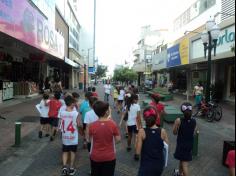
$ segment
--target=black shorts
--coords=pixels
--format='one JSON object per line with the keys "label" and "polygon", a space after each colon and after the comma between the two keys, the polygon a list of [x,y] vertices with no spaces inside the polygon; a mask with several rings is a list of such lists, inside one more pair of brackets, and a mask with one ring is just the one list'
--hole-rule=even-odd
{"label": "black shorts", "polygon": [[83,123],[83,129],[85,132],[87,124],[85,123]]}
{"label": "black shorts", "polygon": [[40,117],[40,123],[41,125],[45,125],[50,123],[49,118],[46,118]]}
{"label": "black shorts", "polygon": [[50,125],[53,127],[58,127],[59,119],[54,117],[50,117],[49,120],[50,118]]}
{"label": "black shorts", "polygon": [[63,145],[62,147],[62,151],[65,152],[72,152],[76,153],[77,151],[77,149],[78,145]]}
{"label": "black shorts", "polygon": [[138,133],[137,126],[135,125],[131,126],[128,126],[128,133],[133,134],[133,133],[136,134]]}
{"label": "black shorts", "polygon": [[123,100],[118,100],[119,105],[120,104],[123,104]]}

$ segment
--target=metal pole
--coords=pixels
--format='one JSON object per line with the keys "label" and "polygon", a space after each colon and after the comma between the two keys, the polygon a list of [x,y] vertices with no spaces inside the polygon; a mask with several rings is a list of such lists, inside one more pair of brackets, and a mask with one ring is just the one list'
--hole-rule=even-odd
{"label": "metal pole", "polygon": [[86,73],[87,75],[86,70],[86,64],[84,64],[84,92],[86,92],[86,86],[87,82],[86,81],[87,78]]}
{"label": "metal pole", "polygon": [[96,0],[94,0],[94,31],[93,46],[93,50],[94,48],[93,53],[93,63],[95,66],[95,58],[96,50],[95,52],[96,42]]}
{"label": "metal pole", "polygon": [[209,102],[210,100],[210,94],[211,78],[211,61],[212,45],[212,37],[210,32],[208,32],[209,37],[208,52],[208,69],[207,78],[206,93],[206,101]]}
{"label": "metal pole", "polygon": [[21,142],[21,122],[15,122],[15,146],[18,147],[20,146]]}

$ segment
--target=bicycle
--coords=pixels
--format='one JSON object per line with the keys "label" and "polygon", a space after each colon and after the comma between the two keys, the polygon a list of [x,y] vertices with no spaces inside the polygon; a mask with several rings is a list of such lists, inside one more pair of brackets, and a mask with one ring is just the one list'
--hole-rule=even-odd
{"label": "bicycle", "polygon": [[200,105],[199,105],[194,108],[197,108],[195,112],[193,113],[193,117],[201,116],[205,116],[208,122],[213,122],[214,120],[219,121],[220,121],[223,115],[222,107],[218,104],[216,100],[213,100],[212,96],[213,97],[212,92],[211,91],[210,94],[210,100],[207,104],[207,102],[205,102],[204,97]]}

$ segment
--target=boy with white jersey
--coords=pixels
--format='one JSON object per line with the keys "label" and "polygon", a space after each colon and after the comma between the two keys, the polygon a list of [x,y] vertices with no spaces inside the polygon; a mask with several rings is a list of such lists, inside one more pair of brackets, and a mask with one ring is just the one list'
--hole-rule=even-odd
{"label": "boy with white jersey", "polygon": [[39,105],[40,109],[40,125],[41,123],[39,134],[39,138],[42,138],[43,132],[44,129],[46,133],[45,137],[46,136],[47,137],[51,136],[49,134],[49,130],[50,126],[49,128],[50,123],[48,114],[49,110],[48,104],[50,100],[49,99],[49,95],[46,93],[43,94],[43,99],[41,101]]}
{"label": "boy with white jersey", "polygon": [[86,125],[86,135],[85,133],[86,138],[88,151],[90,152],[91,144],[91,142],[89,140],[89,125],[92,123],[97,121],[98,120],[98,116],[96,114],[93,109],[93,105],[98,101],[98,98],[96,97],[90,97],[89,99],[89,103],[91,110],[86,113],[85,116],[84,122]]}
{"label": "boy with white jersey", "polygon": [[[79,114],[76,110],[75,112],[74,109],[76,103],[75,99],[71,96],[67,96],[65,99],[66,107],[67,105],[66,109],[61,111],[60,114],[60,127],[62,134],[62,141],[63,145],[62,150],[63,151],[62,158],[63,162],[62,175],[75,175],[76,171],[74,167],[75,156],[77,151],[78,141],[78,135],[79,117],[78,119]],[[69,168],[68,165],[69,154],[70,155],[70,159]]]}

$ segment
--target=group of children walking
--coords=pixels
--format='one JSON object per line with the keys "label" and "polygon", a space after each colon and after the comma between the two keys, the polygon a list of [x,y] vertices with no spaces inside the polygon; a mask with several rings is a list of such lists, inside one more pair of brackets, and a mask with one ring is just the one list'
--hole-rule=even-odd
{"label": "group of children walking", "polygon": [[[79,133],[84,139],[84,148],[87,148],[90,154],[91,168],[91,176],[114,176],[116,161],[116,155],[115,144],[121,141],[121,137],[119,127],[112,119],[111,110],[109,103],[99,100],[95,87],[85,94],[85,100],[80,104],[78,103],[79,95],[75,92],[71,94],[67,93],[62,96],[60,93],[55,92],[54,97],[49,100],[49,95],[44,94],[43,99],[40,103],[41,125],[39,136],[41,139],[45,130],[46,136],[50,136],[50,141],[54,141],[58,128],[60,130],[62,141],[62,161],[63,159],[62,175],[74,175],[76,172],[74,165],[79,138]],[[120,128],[125,121],[125,133],[127,133],[127,150],[129,153],[132,149],[132,139],[135,138],[135,142],[133,147],[135,154],[133,159],[140,162],[140,166],[138,176],[160,176],[166,165],[166,155],[163,154],[169,142],[167,132],[162,128],[160,128],[162,115],[165,113],[164,106],[159,101],[159,95],[152,95],[153,102],[142,112],[139,102],[138,90],[131,86],[127,91],[122,87],[115,89],[112,95],[115,101],[115,107],[117,107],[117,112],[121,115]],[[196,127],[196,121],[191,117],[192,107],[188,102],[181,105],[181,110],[184,114],[184,119],[177,119],[174,125],[173,133],[178,135],[176,151],[174,155],[176,159],[180,160],[180,167],[177,175],[188,176],[188,162],[192,160],[192,150],[193,138]],[[143,118],[145,123],[141,123]]]}

